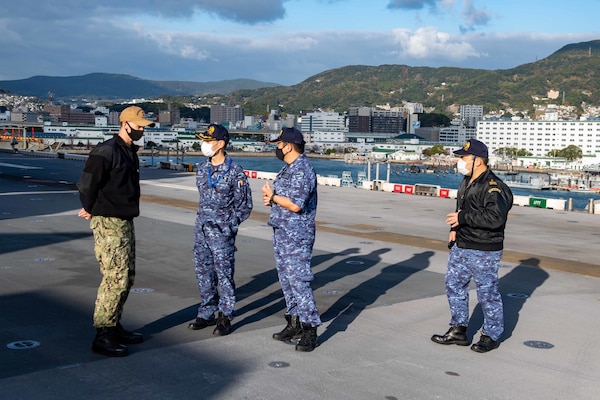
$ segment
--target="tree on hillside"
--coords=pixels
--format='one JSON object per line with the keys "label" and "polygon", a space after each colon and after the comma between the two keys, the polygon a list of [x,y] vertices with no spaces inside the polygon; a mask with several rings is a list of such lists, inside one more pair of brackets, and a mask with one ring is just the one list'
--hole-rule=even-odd
{"label": "tree on hillside", "polygon": [[420,127],[445,127],[449,126],[451,121],[449,117],[443,114],[431,113],[423,113],[419,115]]}
{"label": "tree on hillside", "polygon": [[210,107],[191,108],[184,106],[180,108],[180,116],[183,118],[191,118],[195,121],[206,122],[210,121]]}

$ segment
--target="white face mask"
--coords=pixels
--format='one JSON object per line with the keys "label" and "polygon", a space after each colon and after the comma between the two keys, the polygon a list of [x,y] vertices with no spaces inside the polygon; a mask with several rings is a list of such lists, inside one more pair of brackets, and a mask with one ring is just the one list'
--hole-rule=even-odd
{"label": "white face mask", "polygon": [[215,155],[216,151],[217,150],[213,150],[212,143],[214,142],[209,142],[203,141],[201,144],[201,151],[205,157],[211,157]]}
{"label": "white face mask", "polygon": [[461,174],[466,176],[470,175],[471,171],[468,169],[467,168],[467,162],[462,159],[459,159],[457,163],[457,171]]}

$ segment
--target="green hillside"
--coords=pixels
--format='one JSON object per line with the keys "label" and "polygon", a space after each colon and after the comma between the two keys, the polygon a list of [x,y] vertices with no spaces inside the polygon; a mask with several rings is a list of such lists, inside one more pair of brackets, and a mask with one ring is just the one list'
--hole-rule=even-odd
{"label": "green hillside", "polygon": [[[141,97],[148,98],[167,96],[172,103],[196,102],[200,104],[226,104],[243,106],[246,114],[264,114],[273,109],[295,114],[305,111],[320,110],[346,111],[349,107],[385,105],[400,106],[407,102],[423,103],[426,111],[451,115],[462,104],[483,104],[485,111],[533,111],[533,105],[550,103],[573,106],[580,114],[582,104],[600,106],[600,40],[567,45],[545,59],[504,70],[488,70],[444,67],[438,68],[391,65],[370,66],[356,65],[329,70],[315,75],[296,85],[286,86],[244,79],[214,82],[150,81],[127,75],[97,73],[73,77],[49,77],[39,76],[17,81],[0,81],[0,89],[17,94],[47,98],[48,90],[53,90],[56,100],[78,98],[113,100]],[[554,98],[547,99],[548,93],[555,93]]]}
{"label": "green hillside", "polygon": [[[429,111],[446,112],[462,104],[482,104],[486,111],[503,110],[509,107],[520,110],[533,110],[533,102],[540,103],[549,102],[579,107],[583,103],[600,105],[600,76],[597,72],[600,66],[600,40],[590,42],[568,45],[542,60],[511,69],[494,71],[474,69],[413,67],[402,65],[362,66],[349,66],[327,71],[313,76],[295,86],[236,91],[220,100],[233,104],[242,104],[247,113],[264,113],[267,107],[274,109],[281,105],[282,111],[296,113],[303,110],[324,109],[346,110],[352,106],[373,106],[380,104],[400,105],[404,102],[421,102]],[[544,99],[549,91],[560,91],[560,98],[551,100],[534,100],[534,98]]]}

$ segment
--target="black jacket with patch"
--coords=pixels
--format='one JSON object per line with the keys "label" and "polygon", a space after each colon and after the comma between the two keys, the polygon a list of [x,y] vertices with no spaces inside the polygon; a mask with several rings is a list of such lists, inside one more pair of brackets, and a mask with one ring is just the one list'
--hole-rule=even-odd
{"label": "black jacket with patch", "polygon": [[456,211],[460,210],[458,217],[459,226],[453,229],[456,233],[456,245],[461,248],[489,251],[503,250],[504,233],[508,215],[513,203],[513,196],[509,187],[502,181],[488,168],[488,169],[471,183],[468,176],[460,183],[457,195],[457,206]]}

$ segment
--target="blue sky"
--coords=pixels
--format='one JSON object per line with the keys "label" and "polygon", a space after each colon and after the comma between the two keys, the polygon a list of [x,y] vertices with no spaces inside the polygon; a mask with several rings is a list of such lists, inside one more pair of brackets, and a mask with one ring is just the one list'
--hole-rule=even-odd
{"label": "blue sky", "polygon": [[160,0],[104,0],[100,2],[19,0],[4,4],[0,16],[0,80],[22,79],[37,75],[72,76],[96,72],[128,74],[145,79],[207,82],[243,78],[293,85],[323,71],[350,65],[372,65],[393,64],[436,67],[447,66],[488,69],[508,69],[546,57],[567,44],[600,39],[596,1],[521,0],[487,1],[469,0],[181,0],[174,2]]}

